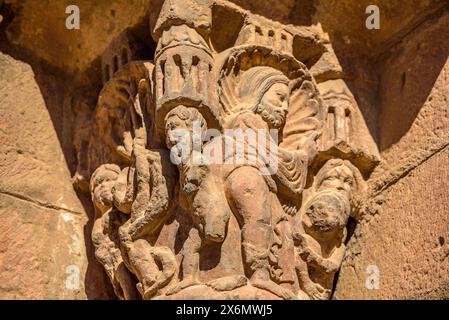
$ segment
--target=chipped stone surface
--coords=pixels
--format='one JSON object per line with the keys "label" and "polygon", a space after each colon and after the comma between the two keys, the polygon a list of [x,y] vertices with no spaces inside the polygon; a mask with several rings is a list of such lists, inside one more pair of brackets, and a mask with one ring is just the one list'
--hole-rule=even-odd
{"label": "chipped stone surface", "polygon": [[[0,230],[2,247],[0,251],[0,297],[4,299],[79,299],[86,298],[85,278],[87,267],[87,256],[83,229],[87,222],[86,212],[72,187],[70,173],[56,132],[45,101],[31,66],[0,52],[0,221]],[[79,269],[79,288],[74,290],[66,289],[65,282],[67,277],[66,268],[71,265]]]}
{"label": "chipped stone surface", "polygon": [[449,142],[449,113],[447,92],[449,91],[449,44],[445,40],[449,35],[449,14],[445,13],[439,17],[422,25],[421,29],[403,39],[401,43],[390,52],[388,57],[383,63],[380,92],[381,106],[379,131],[381,137],[380,146],[384,160],[372,177],[373,187],[376,191],[395,181],[405,172],[415,167],[432,155],[445,147]]}
{"label": "chipped stone surface", "polygon": [[[84,279],[86,267],[86,257],[83,233],[84,217],[80,215],[74,215],[65,211],[48,208],[34,203],[4,194],[0,194],[0,240],[1,244],[0,253],[0,295],[2,299],[82,299],[86,298]],[[66,286],[66,281],[70,281],[70,276],[78,277],[65,269],[73,265],[79,272],[79,287],[73,286]]]}

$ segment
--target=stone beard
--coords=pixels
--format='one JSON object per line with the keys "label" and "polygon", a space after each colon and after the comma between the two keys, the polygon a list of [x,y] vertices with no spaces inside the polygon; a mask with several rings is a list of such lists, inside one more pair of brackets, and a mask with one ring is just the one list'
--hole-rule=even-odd
{"label": "stone beard", "polygon": [[283,73],[278,70],[268,67],[254,67],[243,74],[239,90],[239,95],[242,102],[238,109],[243,111],[247,108],[253,112],[260,115],[267,124],[269,128],[280,129],[284,125],[288,109],[289,87],[288,89],[289,80]]}

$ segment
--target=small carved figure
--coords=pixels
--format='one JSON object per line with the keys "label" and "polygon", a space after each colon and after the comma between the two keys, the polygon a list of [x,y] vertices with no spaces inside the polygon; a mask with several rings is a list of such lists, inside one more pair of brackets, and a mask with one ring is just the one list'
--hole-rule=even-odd
{"label": "small carved figure", "polygon": [[121,247],[125,264],[137,277],[139,281],[137,288],[144,299],[148,299],[157,294],[160,289],[165,287],[170,283],[176,280],[174,276],[178,270],[175,256],[169,248],[162,246],[153,246],[154,236],[169,217],[172,209],[174,190],[175,173],[168,159],[169,155],[166,150],[148,150],[145,146],[145,139],[138,136],[134,139],[132,156],[134,160],[136,192],[130,213],[131,217],[126,223],[121,226],[119,231]]}
{"label": "small carved figure", "polygon": [[316,175],[310,199],[306,202],[299,217],[298,227],[295,231],[294,238],[298,243],[297,271],[301,288],[313,299],[329,299],[331,294],[334,276],[339,269],[345,253],[346,227],[351,211],[351,194],[356,186],[356,181],[360,174],[350,162],[338,159],[332,159],[327,162]]}
{"label": "small carved figure", "polygon": [[[95,249],[95,255],[105,269],[107,274],[114,285],[114,289],[117,296],[122,299],[137,299],[137,293],[130,272],[124,264],[119,247],[119,240],[118,229],[126,220],[126,206],[124,202],[126,191],[123,187],[123,180],[127,175],[127,170],[122,170],[116,165],[108,164],[99,167],[92,176],[90,186],[93,202],[96,210],[96,215],[92,232],[92,239]],[[123,211],[119,211],[116,207],[120,207]]]}

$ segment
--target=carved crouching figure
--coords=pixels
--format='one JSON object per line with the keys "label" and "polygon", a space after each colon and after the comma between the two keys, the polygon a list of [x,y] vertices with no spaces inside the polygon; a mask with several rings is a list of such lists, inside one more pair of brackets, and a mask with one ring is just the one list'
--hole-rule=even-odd
{"label": "carved crouching figure", "polygon": [[133,147],[133,167],[135,167],[135,198],[130,211],[132,217],[119,229],[120,245],[125,264],[136,276],[139,281],[137,288],[144,299],[148,299],[160,292],[158,291],[176,281],[177,263],[174,253],[167,247],[153,245],[158,232],[170,215],[172,208],[176,175],[169,161],[167,150],[146,150],[144,138],[135,137]]}
{"label": "carved crouching figure", "polygon": [[311,193],[301,211],[297,227],[293,234],[297,247],[296,268],[301,289],[308,294],[311,299],[325,300],[330,298],[332,292],[334,276],[341,266],[345,251],[345,242],[347,234],[346,227],[351,211],[351,202],[352,194],[360,178],[360,173],[350,162],[338,159],[331,159],[323,166],[315,178]]}
{"label": "carved crouching figure", "polygon": [[[116,295],[121,299],[137,299],[138,295],[131,274],[124,264],[119,247],[119,243],[118,228],[126,221],[127,217],[125,213],[129,213],[131,201],[127,201],[126,186],[126,181],[128,173],[128,169],[121,170],[117,165],[111,164],[107,164],[99,167],[92,175],[90,184],[90,188],[95,209],[96,215],[92,232],[92,239],[95,250],[95,255],[98,260],[103,266],[113,285]],[[117,208],[121,208],[121,213]]]}

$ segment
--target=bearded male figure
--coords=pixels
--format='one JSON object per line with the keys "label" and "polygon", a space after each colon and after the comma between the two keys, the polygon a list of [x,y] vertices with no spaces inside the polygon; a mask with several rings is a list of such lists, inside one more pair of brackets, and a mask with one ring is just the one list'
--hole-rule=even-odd
{"label": "bearded male figure", "polygon": [[[274,226],[285,213],[277,196],[278,188],[285,181],[290,181],[297,185],[296,189],[303,190],[309,162],[316,152],[313,147],[314,141],[309,142],[309,150],[285,150],[276,148],[268,150],[259,150],[267,147],[266,143],[262,143],[258,140],[257,146],[247,144],[252,142],[245,141],[245,156],[249,156],[250,150],[258,149],[257,153],[270,154],[269,158],[276,158],[278,171],[267,174],[263,174],[264,159],[259,159],[254,163],[235,164],[226,169],[224,176],[226,194],[230,206],[240,225],[241,231],[242,253],[246,276],[250,279],[250,283],[256,287],[267,290],[285,299],[296,298],[295,294],[275,282],[271,274],[270,248],[274,240]],[[250,69],[243,74],[237,92],[240,104],[234,110],[225,123],[225,129],[257,130],[264,129],[268,140],[272,141],[269,135],[270,129],[276,129],[279,136],[285,123],[289,105],[289,79],[280,71],[270,67],[258,66]]]}

